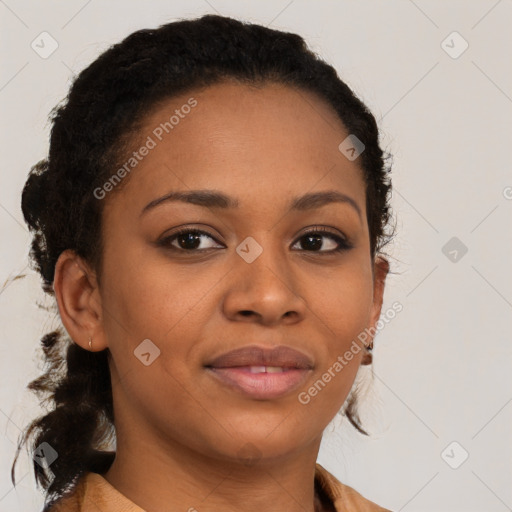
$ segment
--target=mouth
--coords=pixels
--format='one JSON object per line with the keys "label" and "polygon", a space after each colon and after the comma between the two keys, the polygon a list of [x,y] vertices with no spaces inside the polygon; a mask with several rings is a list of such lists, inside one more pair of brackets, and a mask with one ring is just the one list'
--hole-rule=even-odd
{"label": "mouth", "polygon": [[302,384],[311,370],[292,368],[270,367],[232,367],[230,368],[208,368],[211,374],[219,381],[230,388],[235,390],[248,397],[259,400],[268,400],[280,398],[292,392]]}
{"label": "mouth", "polygon": [[307,377],[314,367],[312,360],[305,354],[289,347],[279,346],[271,349],[254,346],[245,347],[223,354],[209,362],[205,367],[211,376],[221,385],[246,397],[259,400],[268,400],[280,398],[291,393],[304,383]]}

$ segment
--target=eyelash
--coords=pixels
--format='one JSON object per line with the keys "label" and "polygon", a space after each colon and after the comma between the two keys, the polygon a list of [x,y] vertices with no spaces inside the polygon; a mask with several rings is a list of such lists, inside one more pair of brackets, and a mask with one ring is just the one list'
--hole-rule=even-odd
{"label": "eyelash", "polygon": [[[333,233],[327,229],[321,226],[316,226],[304,233],[295,241],[294,245],[304,237],[319,234],[332,239],[338,244],[338,248],[326,251],[310,251],[304,250],[305,252],[309,252],[323,254],[333,254],[338,253],[352,249],[353,245],[349,241],[342,237]],[[183,228],[172,234],[162,239],[157,242],[157,245],[173,251],[188,253],[198,253],[205,252],[214,248],[200,249],[182,249],[171,245],[171,242],[180,236],[186,234],[205,235],[213,239],[216,243],[220,243],[208,232],[194,228]]]}

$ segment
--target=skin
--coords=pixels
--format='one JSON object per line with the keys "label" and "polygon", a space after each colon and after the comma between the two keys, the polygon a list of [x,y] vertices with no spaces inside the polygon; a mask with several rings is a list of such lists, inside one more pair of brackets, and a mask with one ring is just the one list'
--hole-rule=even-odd
{"label": "skin", "polygon": [[[365,352],[361,351],[306,405],[299,403],[298,393],[308,389],[350,346],[359,333],[375,325],[380,315],[388,263],[384,258],[371,259],[365,203],[365,186],[358,160],[350,161],[337,149],[348,133],[332,109],[313,94],[274,84],[258,88],[227,82],[167,100],[148,114],[133,150],[192,96],[199,104],[137,164],[120,189],[107,195],[103,220],[104,253],[101,288],[92,269],[70,250],[63,252],[57,263],[54,287],[62,321],[73,340],[89,351],[88,338],[92,336],[94,352],[109,348],[117,438],[117,456],[105,478],[124,495],[149,512],[166,510],[235,511],[314,511],[314,468],[323,431],[345,402]],[[301,388],[286,396],[271,400],[254,400],[216,382],[203,366],[208,360],[227,351],[249,344],[268,346],[283,344],[302,350],[314,360],[314,368]],[[211,189],[239,199],[238,209],[207,208],[183,202],[166,202],[140,216],[145,204],[173,190]],[[289,200],[306,193],[333,190],[350,196],[360,208],[361,217],[349,203],[332,203],[307,211],[290,211]],[[186,252],[186,242],[172,241],[175,251],[154,244],[185,225],[209,232],[198,239],[196,252]],[[325,234],[313,245],[304,236],[305,228],[321,225],[351,241],[353,248],[337,253],[328,253],[339,244]],[[249,264],[237,254],[236,247],[250,235],[264,250],[256,260]],[[160,355],[147,367],[133,353],[144,339],[150,339],[161,351]]]}

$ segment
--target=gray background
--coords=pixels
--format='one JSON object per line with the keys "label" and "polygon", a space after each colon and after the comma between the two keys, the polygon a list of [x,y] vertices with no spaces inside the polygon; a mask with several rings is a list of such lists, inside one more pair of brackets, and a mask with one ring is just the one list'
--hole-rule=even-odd
{"label": "gray background", "polygon": [[[364,424],[374,433],[370,439],[360,436],[338,415],[326,431],[318,460],[337,477],[380,505],[399,511],[512,511],[512,447],[511,316],[512,192],[510,118],[512,111],[512,74],[510,64],[512,1],[486,1],[257,1],[243,2],[216,0],[183,2],[169,1],[0,1],[1,66],[0,95],[2,142],[0,213],[2,236],[0,287],[1,370],[0,439],[1,447],[0,511],[38,511],[44,500],[37,488],[25,451],[16,470],[20,485],[13,489],[9,473],[20,429],[40,412],[36,398],[24,387],[40,373],[39,338],[59,323],[36,304],[47,304],[37,274],[26,266],[30,237],[22,219],[19,197],[30,166],[46,155],[49,130],[48,113],[66,94],[72,77],[108,47],[136,29],[154,27],[177,18],[217,12],[301,34],[322,57],[336,67],[342,77],[370,107],[379,121],[385,148],[394,154],[393,203],[399,235],[388,249],[395,275],[389,275],[383,312],[398,300],[404,309],[377,334],[373,373],[359,374],[364,390],[360,406]],[[30,47],[45,30],[59,43],[54,53],[44,59]],[[9,280],[20,272],[28,274],[23,280]]]}

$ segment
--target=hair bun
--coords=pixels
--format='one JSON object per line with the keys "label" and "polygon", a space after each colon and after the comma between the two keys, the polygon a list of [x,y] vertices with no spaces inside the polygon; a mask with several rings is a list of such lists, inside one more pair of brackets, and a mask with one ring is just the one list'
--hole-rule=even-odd
{"label": "hair bun", "polygon": [[46,198],[48,194],[48,159],[43,159],[32,167],[22,192],[21,208],[26,222],[32,230],[38,230],[44,223],[42,218],[44,214],[46,203]]}

